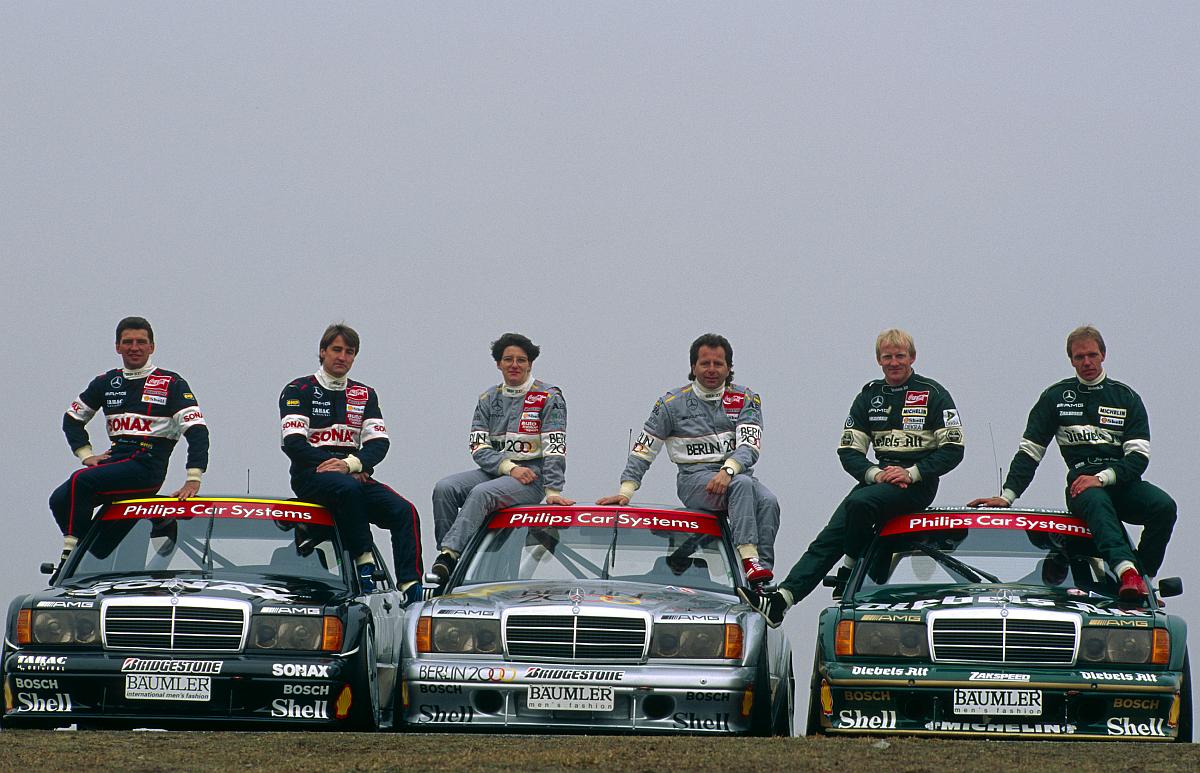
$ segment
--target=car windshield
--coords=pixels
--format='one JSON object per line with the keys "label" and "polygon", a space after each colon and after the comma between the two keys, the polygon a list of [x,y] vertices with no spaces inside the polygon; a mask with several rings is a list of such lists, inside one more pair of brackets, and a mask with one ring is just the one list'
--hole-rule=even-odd
{"label": "car windshield", "polygon": [[521,580],[621,580],[732,593],[736,592],[731,557],[715,518],[684,511],[591,511],[559,513],[502,513],[493,519],[476,549],[467,558],[463,584],[506,582]]}
{"label": "car windshield", "polygon": [[65,583],[117,575],[182,575],[234,579],[265,575],[306,579],[334,585],[343,585],[341,550],[333,523],[304,522],[282,519],[220,516],[134,517],[109,510],[101,516],[69,565],[69,573],[62,578]]}
{"label": "car windshield", "polygon": [[[1116,597],[1116,579],[1098,556],[1093,539],[1080,520],[1060,515],[1011,516],[1011,527],[981,526],[976,515],[930,513],[893,520],[883,529],[864,557],[865,569],[857,595],[870,594],[881,589],[915,585],[1002,584],[1037,586],[1080,595]],[[1018,517],[1036,526],[1032,528],[1021,527]]]}

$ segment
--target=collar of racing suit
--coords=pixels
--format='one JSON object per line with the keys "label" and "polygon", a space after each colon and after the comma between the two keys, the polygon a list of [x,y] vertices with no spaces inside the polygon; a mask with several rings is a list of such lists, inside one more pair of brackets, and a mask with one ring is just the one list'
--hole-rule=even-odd
{"label": "collar of racing suit", "polygon": [[1101,372],[1094,380],[1088,381],[1081,379],[1077,379],[1085,386],[1095,386],[1101,382],[1106,378],[1106,373],[1102,370]]}
{"label": "collar of racing suit", "polygon": [[506,383],[501,385],[502,394],[509,397],[515,397],[525,395],[530,389],[534,380],[532,373],[527,381],[521,385],[514,387],[509,387]]}
{"label": "collar of racing suit", "polygon": [[145,378],[157,368],[149,359],[143,368],[136,370],[129,370],[122,368],[122,374],[125,379],[130,380],[137,380]]}
{"label": "collar of racing suit", "polygon": [[326,372],[323,368],[319,368],[315,375],[315,377],[321,386],[327,390],[342,391],[346,389],[348,379],[344,378],[337,378]]}
{"label": "collar of racing suit", "polygon": [[698,381],[693,379],[692,385],[694,394],[701,399],[712,402],[721,398],[725,391],[725,385],[722,385],[715,390],[708,390]]}

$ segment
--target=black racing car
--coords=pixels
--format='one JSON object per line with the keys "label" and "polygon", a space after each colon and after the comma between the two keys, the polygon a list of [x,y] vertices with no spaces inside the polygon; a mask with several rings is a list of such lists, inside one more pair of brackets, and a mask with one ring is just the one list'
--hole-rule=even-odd
{"label": "black racing car", "polygon": [[999,509],[936,509],[897,516],[885,524],[853,571],[828,580],[841,600],[821,613],[807,727],[808,734],[896,734],[962,737],[1083,739],[1121,741],[1192,741],[1192,712],[1186,622],[1160,606],[1160,598],[1183,592],[1179,578],[1161,578],[1146,602],[1127,602],[1118,598],[1118,579],[1100,558],[1087,524],[1067,512],[1011,508]]}
{"label": "black racing car", "polygon": [[341,727],[369,730],[392,724],[404,599],[384,570],[377,573],[375,591],[364,593],[329,512],[320,506],[292,501],[231,498],[177,500],[157,498],[118,502],[101,509],[87,535],[43,591],[19,595],[9,606],[0,672],[4,688],[3,725],[7,727],[103,726],[108,727],[194,727],[198,725]]}

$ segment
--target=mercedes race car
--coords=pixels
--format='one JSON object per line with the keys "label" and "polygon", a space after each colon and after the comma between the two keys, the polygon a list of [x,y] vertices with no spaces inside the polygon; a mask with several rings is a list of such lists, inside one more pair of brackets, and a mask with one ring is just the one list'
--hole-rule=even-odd
{"label": "mercedes race car", "polygon": [[1160,598],[1183,592],[1178,578],[1162,579],[1144,603],[1118,601],[1118,580],[1099,558],[1090,532],[1083,521],[1061,511],[1009,509],[940,509],[904,515],[886,522],[855,567],[827,580],[840,603],[821,612],[807,727],[808,734],[885,734],[1191,742],[1193,720],[1185,622],[1161,609]]}
{"label": "mercedes race car", "polygon": [[376,574],[376,590],[364,593],[329,512],[320,506],[292,501],[227,498],[178,500],[159,498],[118,502],[101,509],[88,532],[44,591],[18,596],[9,607],[0,671],[4,690],[3,725],[7,727],[101,726],[130,727],[195,727],[202,724],[374,728],[391,724],[404,600],[383,569]]}
{"label": "mercedes race car", "polygon": [[608,732],[791,735],[794,690],[788,639],[737,599],[736,589],[745,583],[723,522],[713,514],[656,508],[531,506],[506,509],[494,515],[461,557],[442,594],[410,610],[405,622],[401,709],[404,724],[414,729]]}

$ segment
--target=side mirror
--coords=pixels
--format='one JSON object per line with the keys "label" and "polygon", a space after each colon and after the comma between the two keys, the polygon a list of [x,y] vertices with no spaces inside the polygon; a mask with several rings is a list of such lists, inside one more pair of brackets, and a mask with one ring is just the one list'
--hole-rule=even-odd
{"label": "side mirror", "polygon": [[39,569],[42,574],[51,575],[55,572],[56,567],[54,563],[50,562],[45,562],[40,565]]}
{"label": "side mirror", "polygon": [[1180,596],[1183,592],[1183,585],[1181,577],[1168,577],[1160,580],[1157,589],[1158,595],[1164,597]]}
{"label": "side mirror", "polygon": [[835,575],[830,575],[825,577],[822,582],[825,587],[829,587],[833,589],[832,598],[840,598],[850,577],[851,571],[851,567],[842,566],[837,571]]}

